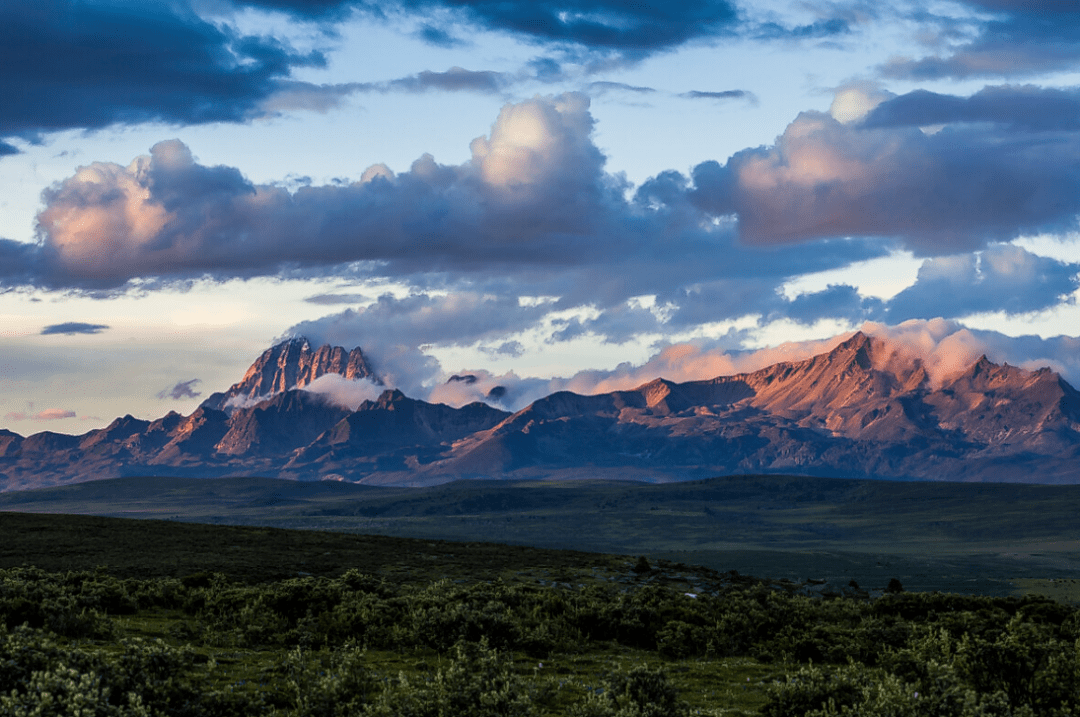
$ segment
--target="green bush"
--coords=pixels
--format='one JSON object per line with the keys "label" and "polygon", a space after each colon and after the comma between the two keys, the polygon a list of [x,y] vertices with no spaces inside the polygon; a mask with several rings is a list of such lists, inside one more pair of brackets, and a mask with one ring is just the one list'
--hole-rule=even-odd
{"label": "green bush", "polygon": [[679,699],[678,694],[662,671],[638,666],[625,671],[619,670],[609,676],[598,690],[590,691],[583,700],[572,706],[571,717],[687,717],[690,709]]}
{"label": "green bush", "polygon": [[440,670],[430,679],[410,679],[402,675],[380,697],[365,714],[375,717],[529,717],[534,714],[534,691],[525,680],[513,672],[511,659],[506,654],[492,649],[482,639],[480,643],[460,642],[454,646],[448,666]]}

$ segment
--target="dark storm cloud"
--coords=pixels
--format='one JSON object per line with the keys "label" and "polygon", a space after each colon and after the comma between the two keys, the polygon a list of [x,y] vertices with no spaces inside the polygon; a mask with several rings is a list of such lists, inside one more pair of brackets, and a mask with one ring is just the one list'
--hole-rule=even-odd
{"label": "dark storm cloud", "polygon": [[1080,5],[1072,1],[1040,0],[1034,3],[1023,0],[966,0],[966,4],[977,10],[988,10],[996,13],[990,19],[977,23],[975,38],[952,47],[952,52],[920,58],[897,57],[880,68],[887,77],[919,80],[954,79],[993,77],[1027,76],[1062,70],[1073,70],[1080,59]]}
{"label": "dark storm cloud", "polygon": [[163,400],[167,399],[178,400],[192,398],[196,398],[202,394],[193,388],[202,381],[196,378],[185,381],[180,381],[172,387],[161,391],[157,394],[157,398]]}
{"label": "dark storm cloud", "polygon": [[45,326],[40,333],[42,335],[58,335],[97,334],[110,328],[108,325],[97,324],[78,322],[66,322]]}
{"label": "dark storm cloud", "polygon": [[[324,57],[317,52],[301,53],[273,38],[242,36],[206,22],[179,4],[119,2],[81,2],[74,0],[43,0],[31,3],[16,2],[0,3],[0,112],[0,137],[22,137],[36,142],[42,133],[72,128],[102,128],[116,123],[133,124],[155,121],[184,124],[243,121],[265,113],[261,106],[277,93],[293,68],[324,65]],[[0,154],[11,153],[12,145],[4,143]],[[291,83],[293,93],[304,83]]]}

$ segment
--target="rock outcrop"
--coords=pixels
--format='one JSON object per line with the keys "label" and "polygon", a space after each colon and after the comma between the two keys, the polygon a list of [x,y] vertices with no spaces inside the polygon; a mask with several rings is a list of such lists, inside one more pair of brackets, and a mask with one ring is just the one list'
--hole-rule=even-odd
{"label": "rock outcrop", "polygon": [[324,345],[313,351],[307,338],[297,337],[280,343],[266,350],[249,368],[242,379],[226,391],[213,394],[202,403],[201,407],[231,412],[239,408],[249,406],[290,389],[303,388],[322,376],[328,374],[337,374],[349,380],[368,379],[376,383],[381,383],[359,347],[347,352],[344,348]]}

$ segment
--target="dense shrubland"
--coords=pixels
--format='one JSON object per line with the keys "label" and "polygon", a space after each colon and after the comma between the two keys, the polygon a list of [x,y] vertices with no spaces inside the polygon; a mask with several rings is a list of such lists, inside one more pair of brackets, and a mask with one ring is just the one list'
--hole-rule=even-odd
{"label": "dense shrubland", "polygon": [[627,572],[626,580],[549,584],[504,581],[395,584],[353,570],[337,578],[303,577],[261,584],[242,584],[207,572],[178,579],[118,579],[102,571],[59,574],[26,568],[0,571],[0,715],[170,716],[185,717],[228,715],[478,717],[561,714],[577,717],[656,717],[757,712],[771,717],[845,715],[1050,715],[1080,715],[1080,611],[1040,598],[993,598],[897,592],[874,599],[815,599],[761,584],[715,586],[714,592],[696,594]]}

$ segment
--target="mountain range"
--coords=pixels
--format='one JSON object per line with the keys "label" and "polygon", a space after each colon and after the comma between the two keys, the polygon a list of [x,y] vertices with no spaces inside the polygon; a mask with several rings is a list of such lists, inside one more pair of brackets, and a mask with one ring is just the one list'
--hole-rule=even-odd
{"label": "mountain range", "polygon": [[308,389],[324,375],[381,383],[360,348],[312,347],[305,339],[292,339],[268,349],[232,388],[212,395],[188,417],[173,412],[152,422],[127,416],[78,437],[46,431],[26,437],[0,429],[0,490],[15,490],[129,475],[196,476],[259,475],[307,480],[326,479],[389,485],[432,485],[462,478],[617,478],[657,482],[744,473],[778,473],[886,479],[1080,483],[1080,393],[1050,369],[1031,371],[982,358],[944,381],[933,381],[922,362],[877,339],[858,332],[832,350],[804,361],[781,363],[750,373],[682,383],[658,379],[632,389],[589,396],[555,392],[512,414],[478,401],[459,408],[413,399],[392,388],[352,410]]}

